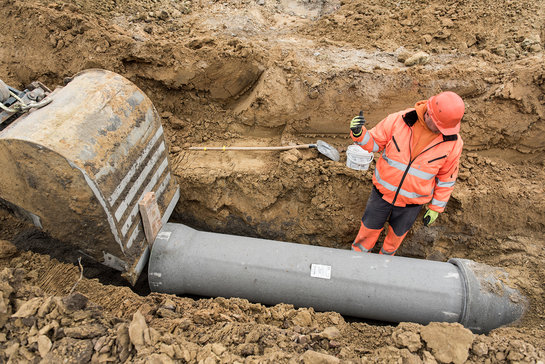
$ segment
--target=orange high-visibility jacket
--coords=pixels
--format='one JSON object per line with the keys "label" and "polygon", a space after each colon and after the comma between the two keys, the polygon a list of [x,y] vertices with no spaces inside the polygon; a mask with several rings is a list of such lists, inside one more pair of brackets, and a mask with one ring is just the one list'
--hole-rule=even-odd
{"label": "orange high-visibility jacket", "polygon": [[356,139],[351,133],[352,139],[364,149],[370,152],[383,152],[376,165],[373,182],[385,201],[401,207],[411,204],[424,204],[430,202],[429,209],[439,212],[443,212],[452,192],[458,173],[459,160],[463,146],[463,142],[459,134],[447,136],[440,134],[416,156],[411,160],[411,149],[412,127],[419,118],[415,109],[411,108],[403,111],[391,114],[370,130],[363,129],[362,135]]}

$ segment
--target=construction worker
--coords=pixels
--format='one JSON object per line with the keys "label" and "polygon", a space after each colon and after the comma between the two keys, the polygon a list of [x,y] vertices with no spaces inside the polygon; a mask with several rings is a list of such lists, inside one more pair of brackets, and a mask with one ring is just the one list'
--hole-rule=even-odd
{"label": "construction worker", "polygon": [[380,254],[394,255],[409,230],[414,223],[423,205],[429,202],[428,209],[423,218],[425,227],[431,224],[436,220],[439,213],[444,211],[456,181],[463,142],[459,134],[461,120],[465,111],[464,103],[460,96],[453,92],[447,91],[416,103],[415,107],[389,115],[371,130],[364,128],[365,120],[362,114],[353,118],[350,125],[352,139],[365,150],[371,152],[383,152],[377,163],[373,177],[373,187],[362,220],[360,229],[352,245],[352,250],[363,252],[371,252],[386,222],[390,223]]}

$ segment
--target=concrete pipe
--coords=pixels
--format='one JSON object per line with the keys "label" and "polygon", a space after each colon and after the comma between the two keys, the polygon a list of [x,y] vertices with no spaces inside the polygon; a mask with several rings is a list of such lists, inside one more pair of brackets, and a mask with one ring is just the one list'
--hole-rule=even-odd
{"label": "concrete pipe", "polygon": [[424,324],[431,322],[459,322],[475,333],[483,333],[521,318],[527,303],[517,290],[505,285],[508,277],[497,268],[462,259],[451,259],[448,263],[374,254],[364,254],[344,250],[198,231],[180,224],[169,223],[164,226],[154,243],[149,262],[149,283],[152,291],[177,294],[190,294],[206,296],[239,297],[265,304],[289,303],[299,307],[312,307],[318,311],[334,311],[351,316],[391,322],[414,322]]}

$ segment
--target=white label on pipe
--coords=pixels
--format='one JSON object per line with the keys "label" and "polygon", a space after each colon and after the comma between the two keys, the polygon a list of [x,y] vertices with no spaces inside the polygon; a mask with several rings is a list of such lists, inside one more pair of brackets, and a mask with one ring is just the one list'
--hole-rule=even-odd
{"label": "white label on pipe", "polygon": [[311,277],[318,278],[327,279],[331,279],[331,266],[327,265],[315,264],[311,264],[311,274],[310,272]]}
{"label": "white label on pipe", "polygon": [[172,232],[160,232],[157,236],[156,240],[157,239],[166,240],[168,241],[170,239],[171,233]]}

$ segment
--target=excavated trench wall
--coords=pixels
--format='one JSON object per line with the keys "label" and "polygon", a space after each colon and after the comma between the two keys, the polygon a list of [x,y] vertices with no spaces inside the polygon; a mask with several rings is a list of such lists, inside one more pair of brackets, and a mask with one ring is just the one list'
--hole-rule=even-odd
{"label": "excavated trench wall", "polygon": [[[274,145],[325,140],[342,151],[351,143],[347,133],[348,120],[363,109],[371,128],[390,112],[411,107],[417,101],[446,88],[457,92],[465,99],[467,110],[461,133],[465,143],[457,185],[447,208],[435,226],[425,229],[418,221],[401,248],[400,255],[443,260],[454,255],[512,268],[529,297],[535,298],[534,319],[544,314],[541,281],[545,278],[541,269],[545,209],[543,181],[545,66],[543,60],[543,10],[534,2],[500,3],[491,8],[475,1],[459,7],[404,3],[395,11],[386,4],[330,2],[328,7],[306,19],[297,11],[237,2],[229,7],[221,1],[202,9],[195,4],[178,14],[166,6],[167,18],[149,2],[108,7],[85,1],[68,2],[3,2],[0,8],[2,51],[0,55],[0,71],[5,81],[20,88],[36,78],[52,86],[85,68],[97,67],[114,70],[137,84],[148,94],[161,114],[174,171],[181,186],[181,197],[174,219],[207,230],[334,247],[347,248],[356,233],[371,185],[371,174],[352,171],[343,164],[324,159],[311,151],[276,153],[210,153],[190,152],[185,149],[192,145]],[[411,67],[405,65],[406,56],[421,50],[428,52],[426,61]],[[506,25],[487,34],[484,18]]]}

